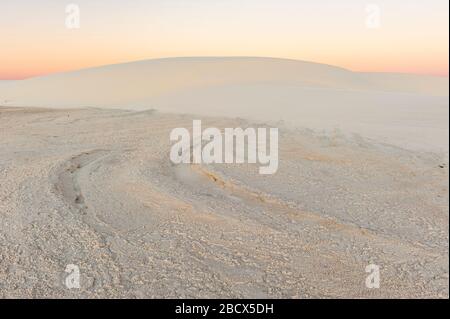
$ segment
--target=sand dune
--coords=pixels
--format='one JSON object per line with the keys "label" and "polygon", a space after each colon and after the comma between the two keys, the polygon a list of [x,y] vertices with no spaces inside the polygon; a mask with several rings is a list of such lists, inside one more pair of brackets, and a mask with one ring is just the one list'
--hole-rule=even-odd
{"label": "sand dune", "polygon": [[237,58],[177,58],[152,60],[101,67],[41,77],[0,85],[0,102],[7,106],[29,106],[65,108],[92,107],[129,109],[133,110],[156,109],[162,112],[185,113],[213,116],[239,117],[271,123],[281,121],[288,125],[328,131],[340,130],[345,133],[356,134],[382,142],[412,149],[448,152],[448,78],[414,75],[357,73],[333,66],[301,61],[265,58]]}
{"label": "sand dune", "polygon": [[[184,58],[147,61],[103,67],[0,84],[0,298],[51,298],[346,298],[449,298],[448,215],[448,79],[394,74],[362,74],[331,66],[298,61],[256,58]],[[258,175],[258,164],[175,164],[170,161],[170,132],[177,127],[191,128],[193,119],[201,119],[205,127],[262,127],[265,123],[279,127],[279,168],[275,175]],[[66,265],[78,265],[81,276],[80,289],[68,289],[64,282]],[[368,264],[380,265],[380,289],[368,289],[365,285]]]}

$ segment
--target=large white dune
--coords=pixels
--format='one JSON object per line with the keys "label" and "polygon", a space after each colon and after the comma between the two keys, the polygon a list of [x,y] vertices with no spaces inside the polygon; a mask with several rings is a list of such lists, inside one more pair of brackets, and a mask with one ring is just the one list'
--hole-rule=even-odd
{"label": "large white dune", "polygon": [[[331,66],[298,61],[257,58],[182,58],[147,61],[103,67],[18,81],[0,81],[0,298],[448,298],[448,79],[398,74],[362,74]],[[168,158],[171,149],[170,132],[177,127],[191,128],[194,119],[201,119],[203,128],[252,127],[266,123],[280,128],[278,172],[271,175],[258,174],[259,164],[175,164]],[[365,289],[364,282],[368,263],[381,265],[381,289]],[[67,265],[80,265],[80,289],[67,289],[65,282]]]}
{"label": "large white dune", "polygon": [[337,129],[347,134],[355,133],[364,137],[406,148],[422,150],[448,152],[448,78],[427,76],[379,73],[357,73],[338,67],[302,61],[267,58],[235,57],[217,58],[176,58],[152,60],[106,66],[0,84],[0,104],[8,106],[26,106],[68,108],[91,107],[132,109],[130,110],[156,109],[162,112],[189,113],[212,116],[240,117],[271,123],[282,121],[287,125],[329,131]]}

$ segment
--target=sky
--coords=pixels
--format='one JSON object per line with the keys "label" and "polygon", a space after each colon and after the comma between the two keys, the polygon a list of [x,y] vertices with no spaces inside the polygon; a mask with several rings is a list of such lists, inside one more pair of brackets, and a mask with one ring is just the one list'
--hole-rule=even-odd
{"label": "sky", "polygon": [[[257,56],[287,58],[324,63],[343,67],[354,71],[415,73],[448,76],[449,32],[449,0],[443,0],[265,0],[38,0],[0,0],[0,79],[17,79],[102,65],[156,58],[194,56]],[[74,11],[65,12],[68,4],[76,4],[80,10],[79,19],[79,28],[68,28],[66,22]]]}

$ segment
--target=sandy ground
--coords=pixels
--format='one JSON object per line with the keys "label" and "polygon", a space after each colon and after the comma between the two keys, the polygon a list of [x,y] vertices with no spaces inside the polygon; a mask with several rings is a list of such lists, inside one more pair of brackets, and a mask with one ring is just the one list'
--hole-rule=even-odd
{"label": "sandy ground", "polygon": [[[96,108],[55,110],[1,107],[0,113],[0,298],[159,297],[262,297],[279,298],[348,297],[429,298],[449,296],[448,213],[448,159],[445,153],[407,150],[368,140],[358,135],[346,136],[338,130],[328,134],[280,126],[280,166],[276,175],[258,175],[256,165],[173,165],[169,159],[169,132],[176,127],[191,128],[193,116]],[[224,127],[262,126],[239,119],[212,118],[202,117],[205,126]],[[78,265],[81,272],[81,289],[67,289],[64,285],[65,269],[68,264]],[[378,290],[365,288],[366,266],[371,263],[381,266],[381,286]]]}

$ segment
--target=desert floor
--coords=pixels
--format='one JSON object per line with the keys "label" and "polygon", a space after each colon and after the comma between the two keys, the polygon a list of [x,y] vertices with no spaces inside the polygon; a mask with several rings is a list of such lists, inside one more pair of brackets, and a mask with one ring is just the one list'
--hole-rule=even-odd
{"label": "desert floor", "polygon": [[[312,131],[280,127],[280,166],[276,175],[258,175],[258,165],[173,165],[169,159],[169,132],[176,127],[191,128],[194,116],[118,110],[82,109],[57,110],[2,107],[0,111],[0,297],[49,298],[116,297],[156,298],[243,297],[298,298],[371,297],[449,297],[448,161],[445,154],[410,151],[364,139],[359,136],[345,136],[338,131],[322,135]],[[234,119],[204,117],[204,127],[247,127],[263,124]],[[68,264],[78,265],[81,272],[81,289],[68,289],[64,284]],[[366,265],[380,265],[380,289],[366,289]]]}

